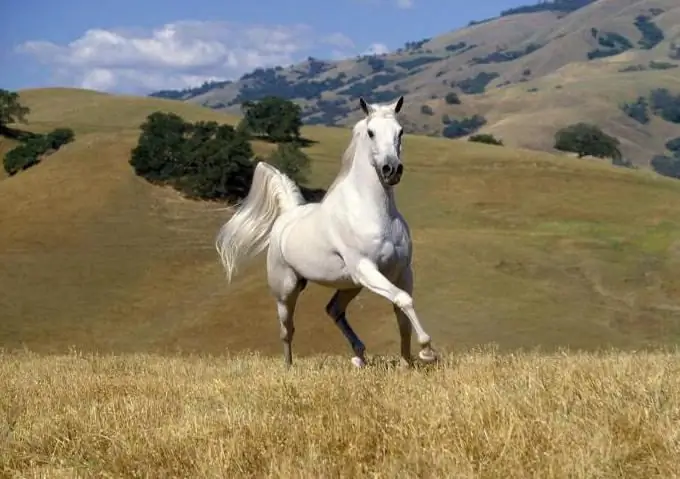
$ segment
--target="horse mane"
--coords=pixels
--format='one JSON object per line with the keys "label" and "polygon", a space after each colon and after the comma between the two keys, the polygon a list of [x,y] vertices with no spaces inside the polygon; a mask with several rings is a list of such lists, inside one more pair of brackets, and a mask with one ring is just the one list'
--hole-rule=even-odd
{"label": "horse mane", "polygon": [[351,141],[341,157],[341,165],[339,171],[331,184],[328,188],[322,200],[326,198],[337,185],[346,177],[350,170],[354,160],[360,139],[364,139],[368,136],[367,131],[367,124],[372,118],[379,117],[393,117],[394,115],[391,109],[385,108],[381,105],[377,105],[377,109],[373,111],[370,115],[357,122],[353,128]]}
{"label": "horse mane", "polygon": [[355,125],[350,143],[343,153],[341,160],[341,165],[339,171],[324,196],[325,199],[330,193],[347,175],[353,163],[361,133],[359,128],[356,127],[362,122],[360,122]]}

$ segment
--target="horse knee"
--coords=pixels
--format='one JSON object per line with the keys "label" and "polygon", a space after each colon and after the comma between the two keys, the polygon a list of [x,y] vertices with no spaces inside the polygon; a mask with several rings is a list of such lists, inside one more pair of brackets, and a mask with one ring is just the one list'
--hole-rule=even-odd
{"label": "horse knee", "polygon": [[402,291],[397,294],[394,300],[394,304],[398,307],[403,310],[405,309],[409,309],[413,307],[413,298],[407,293]]}

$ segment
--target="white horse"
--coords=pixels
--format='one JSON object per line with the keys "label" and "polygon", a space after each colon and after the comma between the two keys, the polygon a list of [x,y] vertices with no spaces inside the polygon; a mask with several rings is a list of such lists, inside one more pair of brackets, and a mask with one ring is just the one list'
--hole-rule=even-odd
{"label": "white horse", "polygon": [[352,363],[359,368],[365,365],[365,347],[347,322],[345,312],[349,304],[364,287],[392,302],[400,333],[402,365],[412,365],[410,345],[413,327],[420,345],[419,358],[426,363],[436,361],[438,356],[431,346],[431,339],[422,326],[413,305],[412,245],[408,225],[396,207],[393,188],[402,178],[401,143],[403,130],[395,115],[401,110],[404,99],[400,98],[392,104],[368,104],[360,97],[360,105],[366,116],[354,126],[351,142],[343,155],[341,168],[335,180],[320,203],[307,203],[295,183],[283,173],[263,161],[257,164],[249,193],[229,221],[222,226],[216,240],[216,246],[229,282],[241,261],[255,256],[267,248],[267,271],[269,288],[276,300],[285,365],[290,367],[292,363],[291,345],[294,332],[294,313],[298,297],[309,281],[336,289],[326,309],[346,338],[354,352]]}

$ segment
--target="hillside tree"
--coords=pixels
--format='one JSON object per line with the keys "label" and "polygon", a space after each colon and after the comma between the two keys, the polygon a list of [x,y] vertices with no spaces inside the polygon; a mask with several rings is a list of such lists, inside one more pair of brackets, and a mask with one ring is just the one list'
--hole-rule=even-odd
{"label": "hillside tree", "polygon": [[617,160],[622,157],[619,147],[620,143],[618,139],[605,133],[596,125],[584,122],[580,122],[568,126],[558,131],[555,135],[555,144],[554,146],[557,150],[577,153],[578,157],[591,156],[602,158],[610,158]]}
{"label": "hillside tree", "polygon": [[295,141],[300,139],[300,129],[302,125],[302,111],[299,105],[291,101],[275,96],[267,96],[258,101],[245,101],[241,106],[244,116],[239,128],[255,135],[262,135],[275,142]]}
{"label": "hillside tree", "polygon": [[4,89],[0,89],[0,132],[6,130],[8,124],[15,123],[27,123],[25,118],[30,112],[30,108],[23,105],[20,102],[18,93],[9,91]]}

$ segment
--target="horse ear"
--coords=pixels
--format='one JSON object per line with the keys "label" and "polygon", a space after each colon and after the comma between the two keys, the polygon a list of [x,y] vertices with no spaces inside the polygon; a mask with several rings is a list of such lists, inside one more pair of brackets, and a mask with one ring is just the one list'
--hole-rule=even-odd
{"label": "horse ear", "polygon": [[399,113],[402,107],[404,102],[404,97],[402,96],[404,95],[400,96],[393,108],[395,113]]}
{"label": "horse ear", "polygon": [[363,97],[360,97],[359,100],[360,106],[362,110],[367,116],[370,114],[370,110],[369,106],[365,100],[364,101]]}

